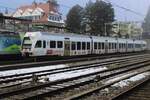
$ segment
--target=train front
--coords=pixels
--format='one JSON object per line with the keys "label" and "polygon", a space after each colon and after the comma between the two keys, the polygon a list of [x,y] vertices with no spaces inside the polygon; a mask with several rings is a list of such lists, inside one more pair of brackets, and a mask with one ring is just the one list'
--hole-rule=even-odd
{"label": "train front", "polygon": [[22,49],[21,47],[22,51],[21,49],[22,56],[27,57],[32,56],[33,55],[32,48],[33,43],[32,40],[32,35],[29,34],[31,33],[26,33],[23,39],[22,44]]}

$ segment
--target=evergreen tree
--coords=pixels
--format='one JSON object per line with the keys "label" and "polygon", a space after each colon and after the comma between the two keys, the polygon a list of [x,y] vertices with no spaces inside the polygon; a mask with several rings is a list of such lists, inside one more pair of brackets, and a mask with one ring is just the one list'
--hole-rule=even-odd
{"label": "evergreen tree", "polygon": [[81,33],[82,29],[83,29],[82,24],[82,19],[83,21],[82,17],[82,13],[83,9],[81,6],[77,5],[73,6],[75,7],[72,7],[67,15],[66,23],[66,27],[70,30],[67,31],[77,33]]}
{"label": "evergreen tree", "polygon": [[0,13],[0,24],[3,24],[4,22],[3,13]]}
{"label": "evergreen tree", "polygon": [[144,20],[144,23],[142,24],[143,30],[145,33],[149,33],[150,31],[150,6],[147,13],[147,14]]}
{"label": "evergreen tree", "polygon": [[60,6],[59,5],[57,1],[55,0],[49,0],[46,2],[50,3],[56,7]]}
{"label": "evergreen tree", "polygon": [[86,20],[86,25],[87,23],[90,27],[90,33],[93,35],[99,35],[104,36],[105,34],[105,27],[107,30],[107,34],[108,36],[111,31],[112,26],[111,24],[114,20],[114,9],[113,9],[111,4],[109,3],[107,3],[101,0],[100,1],[98,0],[94,3],[90,1],[86,6],[85,11],[85,16],[84,16]]}

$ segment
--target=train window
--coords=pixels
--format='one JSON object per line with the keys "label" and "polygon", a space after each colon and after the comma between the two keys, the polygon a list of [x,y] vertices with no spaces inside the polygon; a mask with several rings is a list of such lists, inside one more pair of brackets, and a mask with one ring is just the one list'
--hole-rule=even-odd
{"label": "train window", "polygon": [[109,43],[109,49],[111,49],[111,43]]}
{"label": "train window", "polygon": [[98,49],[101,49],[101,43],[98,43]]}
{"label": "train window", "polygon": [[128,48],[131,48],[130,44],[128,44]]}
{"label": "train window", "polygon": [[77,50],[81,50],[81,42],[77,42]]}
{"label": "train window", "polygon": [[130,48],[130,44],[128,44],[128,48]]}
{"label": "train window", "polygon": [[50,41],[50,48],[56,48],[56,41]]}
{"label": "train window", "polygon": [[102,49],[106,48],[104,47],[104,43],[102,43]]}
{"label": "train window", "polygon": [[114,46],[115,44],[114,48],[117,49],[117,44],[115,42]]}
{"label": "train window", "polygon": [[87,42],[87,50],[90,50],[90,42]]}
{"label": "train window", "polygon": [[94,42],[94,49],[97,49],[97,42]]}
{"label": "train window", "polygon": [[115,43],[112,43],[112,49],[115,49]]}
{"label": "train window", "polygon": [[119,44],[119,48],[121,48],[121,44]]}
{"label": "train window", "polygon": [[112,49],[114,49],[114,43],[112,43]]}
{"label": "train window", "polygon": [[41,40],[40,40],[36,42],[35,48],[41,48],[42,47],[42,43]]}
{"label": "train window", "polygon": [[46,41],[43,41],[43,48],[46,48]]}
{"label": "train window", "polygon": [[82,42],[82,50],[85,50],[86,48],[86,43],[84,42]]}
{"label": "train window", "polygon": [[57,48],[62,48],[63,46],[63,42],[61,41],[57,41]]}
{"label": "train window", "polygon": [[132,46],[134,45],[130,44],[130,48],[134,48]]}
{"label": "train window", "polygon": [[76,43],[74,42],[72,42],[72,47],[71,45],[72,50],[76,50]]}

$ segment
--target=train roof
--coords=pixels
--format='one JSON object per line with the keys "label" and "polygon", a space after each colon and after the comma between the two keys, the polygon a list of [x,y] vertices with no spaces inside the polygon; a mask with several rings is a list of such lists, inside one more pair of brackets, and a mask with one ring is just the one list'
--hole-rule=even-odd
{"label": "train roof", "polygon": [[73,36],[74,37],[82,37],[89,38],[89,36],[87,35],[78,34],[70,33],[60,33],[46,32],[29,32],[25,33],[31,36],[35,36],[48,35],[48,36],[51,35],[56,36],[60,36],[65,37],[65,36],[69,37]]}
{"label": "train roof", "polygon": [[52,33],[46,32],[27,32],[25,36],[28,36],[35,37],[43,39],[43,38],[47,39],[56,40],[61,40],[68,39],[68,38],[72,40],[73,41],[87,41],[87,42],[91,40],[90,37],[90,36],[85,35],[81,35],[70,33],[54,33],[50,32]]}
{"label": "train roof", "polygon": [[[107,39],[108,43],[109,41],[113,42],[117,42],[117,38],[119,42],[122,43],[126,43],[128,40],[128,43],[133,43],[134,40],[132,39],[127,39],[119,38],[109,37],[95,36],[84,35],[80,34],[68,33],[61,33],[47,32],[42,32],[38,31],[40,32],[28,32],[25,34],[25,38],[27,36],[36,37],[43,38],[43,37],[48,39],[50,38],[55,40],[57,38],[59,40],[61,40],[65,38],[70,38],[71,40],[82,41],[90,41],[91,36],[94,40],[94,41],[98,41],[105,42]],[[135,40],[136,43],[142,43],[146,44],[146,42],[142,40]],[[51,37],[48,36],[52,35],[51,36]]]}

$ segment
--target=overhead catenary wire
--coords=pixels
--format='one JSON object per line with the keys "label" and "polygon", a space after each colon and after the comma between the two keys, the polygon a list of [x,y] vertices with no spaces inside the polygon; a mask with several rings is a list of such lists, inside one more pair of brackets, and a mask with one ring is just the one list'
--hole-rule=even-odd
{"label": "overhead catenary wire", "polygon": [[[117,6],[116,7],[124,10],[132,13],[139,16],[143,17],[144,15],[140,13],[126,7],[121,6],[115,3],[108,0],[103,0],[105,1],[112,4],[113,6]],[[0,5],[0,8],[9,9],[15,11],[16,9],[17,8],[13,8],[5,6]],[[59,5],[68,9],[71,9],[72,7],[67,5],[61,4],[59,4]],[[86,0],[83,1],[86,2],[84,1],[88,2]],[[46,1],[48,0],[43,0]]]}
{"label": "overhead catenary wire", "polygon": [[103,0],[105,1],[112,4],[113,6],[117,6],[116,7],[124,10],[132,13],[141,17],[145,16],[144,15],[140,13],[126,7],[121,6],[112,2],[111,2],[108,0]]}

